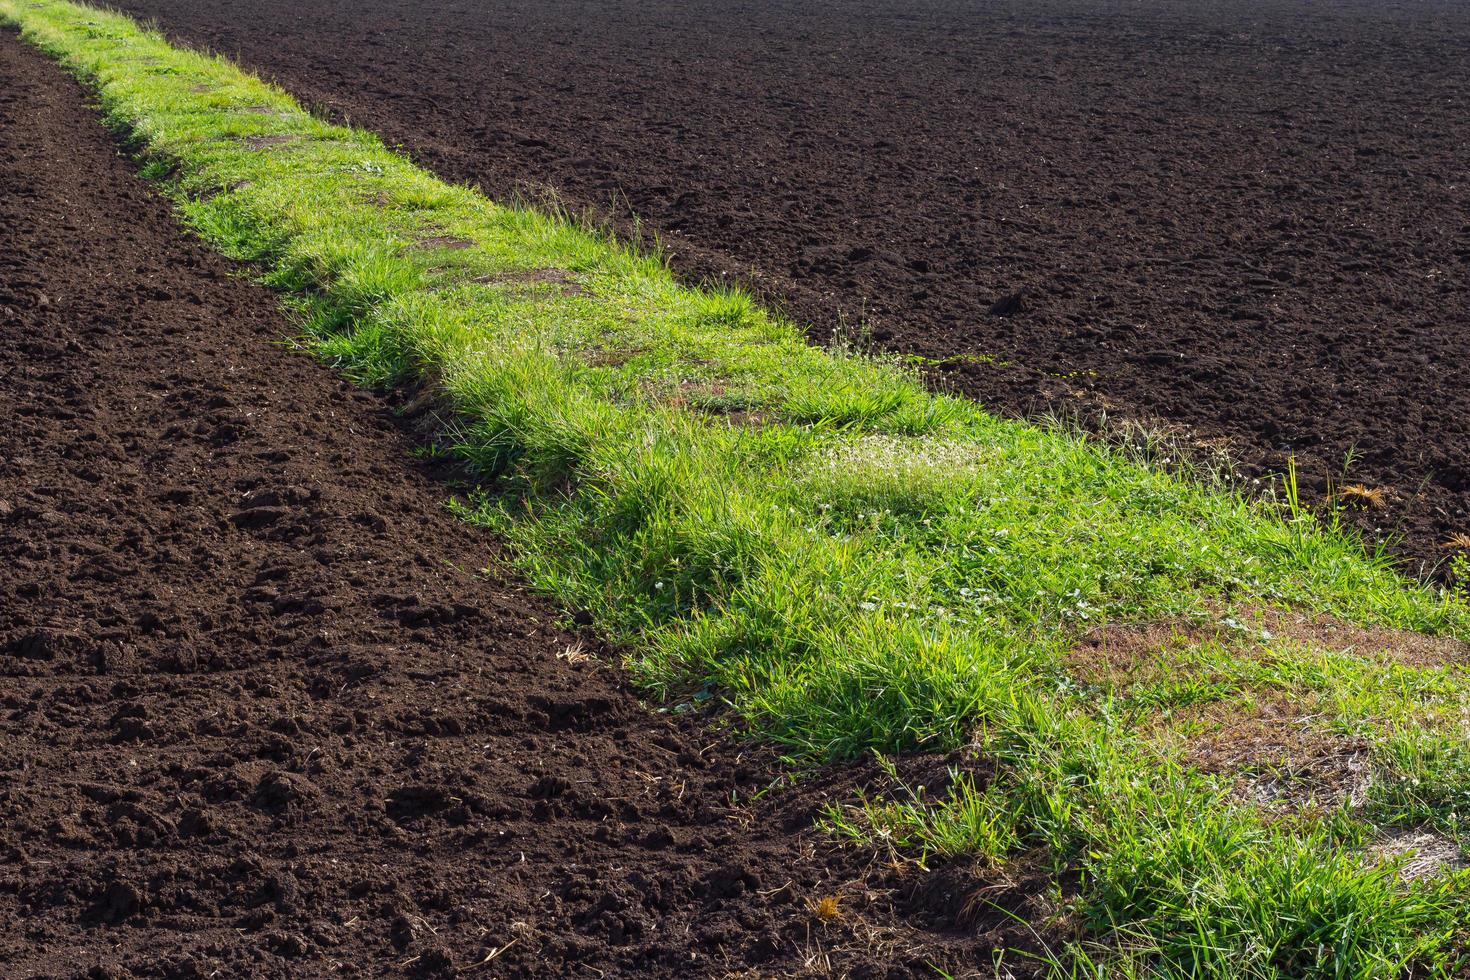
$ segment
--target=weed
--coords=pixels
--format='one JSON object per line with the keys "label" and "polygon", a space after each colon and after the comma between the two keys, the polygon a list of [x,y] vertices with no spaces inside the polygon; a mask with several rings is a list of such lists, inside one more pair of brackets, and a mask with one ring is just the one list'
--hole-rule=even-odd
{"label": "weed", "polygon": [[588,652],[580,640],[569,645],[562,651],[556,654],[557,658],[566,662],[571,665],[577,665],[597,660],[592,653]]}
{"label": "weed", "polygon": [[1388,492],[1382,488],[1371,488],[1361,484],[1346,484],[1337,488],[1334,497],[1337,501],[1350,506],[1380,508],[1388,505]]}
{"label": "weed", "polygon": [[841,906],[841,897],[835,894],[816,898],[806,898],[806,904],[807,908],[812,917],[823,923],[833,923],[841,920],[844,916]]}

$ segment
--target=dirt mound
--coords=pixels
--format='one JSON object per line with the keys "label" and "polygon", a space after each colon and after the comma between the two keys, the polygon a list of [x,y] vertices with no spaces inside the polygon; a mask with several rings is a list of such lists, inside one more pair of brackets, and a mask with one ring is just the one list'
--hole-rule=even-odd
{"label": "dirt mound", "polygon": [[1384,4],[1381,0],[1094,3],[1090,0],[964,3],[857,0],[842,3],[614,2],[324,0],[307,10],[291,0],[120,0],[118,6],[271,74],[306,101],[386,135],[448,178],[478,182],[494,195],[544,197],[553,186],[570,206],[613,215],[628,233],[630,211],[664,239],[683,273],[740,279],[812,326],[816,337],[866,321],[880,346],[949,361],[936,380],[1007,412],[1123,416],[1186,429],[1188,438],[1229,449],[1254,477],[1297,457],[1306,493],[1319,504],[1351,451],[1349,480],[1392,489],[1388,506],[1349,513],[1369,533],[1406,535],[1401,552],[1421,563],[1443,561],[1449,535],[1470,531],[1470,390],[1461,367],[1470,332],[1470,193],[1462,150],[1470,142],[1469,5],[1452,0]]}
{"label": "dirt mound", "polygon": [[[289,329],[270,295],[178,232],[166,206],[135,177],[70,79],[6,33],[0,39],[0,478],[0,975],[105,977],[474,975],[675,977],[830,972],[866,976],[929,975],[925,963],[988,965],[992,943],[934,921],[906,879],[857,852],[837,851],[810,831],[814,811],[873,776],[858,768],[747,804],[778,772],[769,755],[713,736],[703,719],[670,719],[643,708],[592,636],[571,634],[504,574],[476,572],[495,559],[494,544],[445,512],[446,484],[408,463],[411,442],[384,401],[355,390],[278,342]],[[842,892],[847,914],[830,924],[813,919],[805,898]]]}

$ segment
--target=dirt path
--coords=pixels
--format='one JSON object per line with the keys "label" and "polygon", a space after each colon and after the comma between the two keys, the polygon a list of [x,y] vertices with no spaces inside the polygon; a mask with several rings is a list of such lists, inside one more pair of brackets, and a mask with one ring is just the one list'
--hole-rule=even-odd
{"label": "dirt path", "polygon": [[870,319],[881,345],[938,359],[959,355],[944,381],[1006,412],[1109,413],[1182,426],[1228,447],[1255,474],[1298,457],[1308,494],[1317,502],[1351,450],[1359,456],[1348,479],[1392,489],[1388,507],[1356,515],[1364,529],[1406,534],[1404,555],[1438,562],[1447,534],[1470,531],[1470,392],[1462,367],[1470,339],[1469,6],[1459,0],[1261,0],[1098,2],[1091,0],[691,0],[495,0],[320,0],[119,0],[119,6],[273,75],[293,92],[400,142],[438,172],[502,195],[549,184],[576,206],[637,212],[669,245],[684,272],[743,278],[826,335],[839,316]]}
{"label": "dirt path", "polygon": [[[0,976],[383,976],[393,974],[670,977],[811,974],[818,965],[866,976],[926,975],[924,961],[988,963],[990,945],[923,908],[936,893],[817,841],[808,829],[823,792],[850,790],[853,773],[757,807],[732,806],[772,778],[768,763],[642,708],[594,641],[559,629],[549,609],[505,579],[475,573],[493,558],[493,543],[446,514],[446,485],[408,463],[411,441],[384,405],[278,342],[289,330],[271,296],[178,232],[167,207],[136,178],[71,80],[8,33],[0,34],[0,472]],[[803,900],[835,892],[845,896],[841,923],[815,924]]]}

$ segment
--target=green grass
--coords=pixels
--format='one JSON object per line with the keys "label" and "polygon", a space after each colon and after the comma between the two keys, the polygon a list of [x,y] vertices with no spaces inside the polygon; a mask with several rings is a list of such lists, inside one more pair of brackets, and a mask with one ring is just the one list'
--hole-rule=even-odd
{"label": "green grass", "polygon": [[[1453,972],[1466,939],[1465,872],[1407,882],[1369,846],[1390,826],[1427,826],[1458,839],[1470,793],[1465,683],[1458,666],[1386,667],[1368,652],[1280,641],[1251,626],[1229,641],[1188,639],[1156,651],[1177,675],[1135,685],[1080,681],[1064,656],[1087,630],[1109,623],[1241,624],[1268,607],[1465,639],[1470,612],[1462,598],[1399,577],[1385,558],[1303,509],[1288,481],[1279,500],[1248,498],[1065,431],[997,419],[972,403],[928,393],[902,362],[816,349],[738,291],[681,286],[663,265],[561,216],[502,206],[420,171],[369,134],[326,124],[226,61],[174,48],[124,18],[58,0],[0,0],[0,15],[84,78],[195,231],[226,254],[253,262],[299,313],[310,347],[363,384],[430,384],[456,419],[447,441],[489,488],[465,516],[502,534],[526,578],[570,609],[589,610],[652,694],[679,702],[711,689],[730,703],[732,717],[805,763],[876,752],[970,747],[987,777],[960,775],[950,793],[867,800],[828,815],[834,832],[914,858],[969,852],[1000,867],[1024,853],[1073,883],[1041,930],[1056,940],[1051,964],[1060,976],[1376,977]],[[1313,698],[1312,727],[1369,746],[1373,771],[1364,801],[1282,813],[1231,793],[1235,775],[1202,771],[1187,752],[1200,705],[1242,712],[1263,697]]]}

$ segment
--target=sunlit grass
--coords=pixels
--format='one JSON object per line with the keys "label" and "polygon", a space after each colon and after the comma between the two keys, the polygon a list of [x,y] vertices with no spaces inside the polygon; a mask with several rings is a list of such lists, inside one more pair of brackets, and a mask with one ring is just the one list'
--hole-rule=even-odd
{"label": "sunlit grass", "polygon": [[[368,134],[328,125],[226,62],[173,48],[124,19],[55,0],[0,0],[0,13],[97,86],[107,118],[126,134],[196,232],[229,255],[255,263],[299,313],[311,347],[359,382],[431,386],[455,417],[445,444],[477,470],[487,491],[464,515],[498,530],[527,579],[625,646],[634,676],[676,705],[695,691],[718,691],[738,721],[808,762],[878,752],[966,747],[986,764],[984,780],[961,772],[945,796],[913,794],[831,812],[834,831],[911,856],[977,854],[999,867],[1024,852],[1077,882],[1057,920],[1056,968],[1067,975],[1376,977],[1451,970],[1465,938],[1464,873],[1406,883],[1366,846],[1385,824],[1422,826],[1459,836],[1470,787],[1461,665],[1385,665],[1368,651],[1279,642],[1253,623],[1256,610],[1293,608],[1346,621],[1467,638],[1470,616],[1462,599],[1399,577],[1384,559],[1302,509],[1289,479],[1277,499],[1250,499],[1062,430],[1000,420],[971,403],[929,393],[902,363],[816,348],[738,291],[681,286],[658,259],[632,252],[560,216],[501,206],[418,170]],[[1375,766],[1365,802],[1324,812],[1270,813],[1233,793],[1233,777],[1191,764],[1192,709],[1242,710],[1266,696],[1315,700],[1310,724],[1368,741]],[[1227,642],[1190,638],[1152,653],[1171,674],[1132,684],[1078,678],[1067,657],[1084,633],[1109,623],[1211,623],[1240,634]]]}

